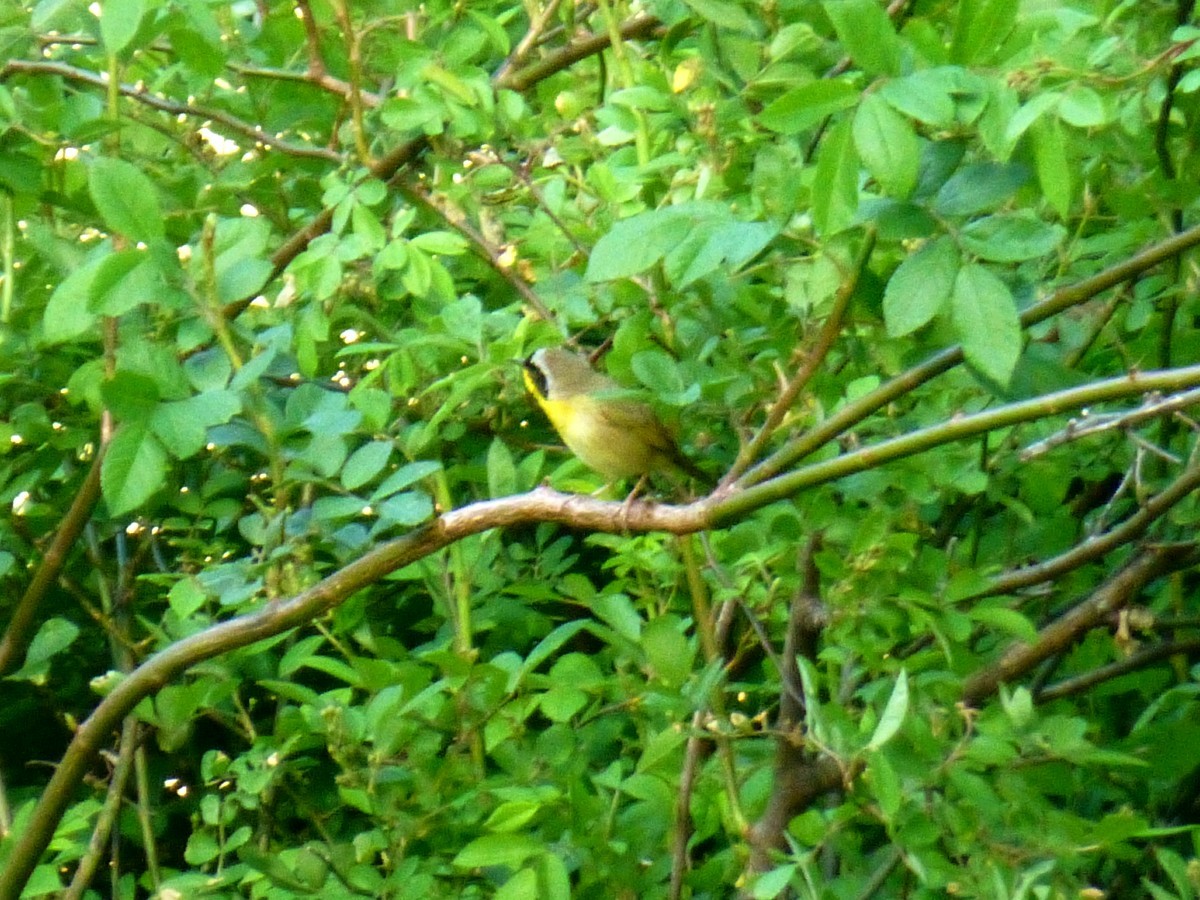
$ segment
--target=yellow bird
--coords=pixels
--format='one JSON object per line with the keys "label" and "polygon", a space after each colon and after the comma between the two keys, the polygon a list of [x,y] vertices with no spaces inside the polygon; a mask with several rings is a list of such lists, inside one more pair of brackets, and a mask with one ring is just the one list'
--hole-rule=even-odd
{"label": "yellow bird", "polygon": [[613,379],[594,370],[585,357],[562,348],[544,348],[536,351],[523,363],[525,384],[567,447],[586,465],[612,481],[631,478],[642,479],[653,473],[682,472],[704,483],[711,479],[683,454],[669,431],[649,405],[621,397],[622,389]]}

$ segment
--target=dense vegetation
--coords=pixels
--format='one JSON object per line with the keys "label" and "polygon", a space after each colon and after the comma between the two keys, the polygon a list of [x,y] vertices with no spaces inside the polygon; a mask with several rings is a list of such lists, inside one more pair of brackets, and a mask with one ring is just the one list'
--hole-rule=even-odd
{"label": "dense vegetation", "polygon": [[[0,18],[0,501],[12,514],[0,522],[0,899],[55,894],[125,897],[1050,897],[1195,898],[1200,889],[1198,434],[1197,140],[1200,135],[1200,37],[1190,0],[674,0],[213,3],[200,0],[5,0]],[[701,495],[663,479],[648,503],[588,496],[601,481],[565,452],[522,388],[519,360],[562,341],[604,350],[599,366],[655,404],[718,487]]]}

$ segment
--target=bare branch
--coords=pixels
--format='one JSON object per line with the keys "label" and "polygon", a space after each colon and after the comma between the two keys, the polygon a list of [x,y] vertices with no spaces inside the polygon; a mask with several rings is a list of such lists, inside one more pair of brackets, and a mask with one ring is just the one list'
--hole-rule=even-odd
{"label": "bare branch", "polygon": [[801,392],[815,374],[833,346],[840,332],[843,316],[867,266],[876,243],[876,230],[870,226],[866,231],[851,271],[837,290],[832,308],[813,347],[808,351],[802,365],[771,406],[765,421],[756,435],[740,452],[737,460],[722,483],[733,482],[755,460],[777,429]]}
{"label": "bare branch", "polygon": [[1200,402],[1200,390],[1192,390],[1166,397],[1147,397],[1141,406],[1134,410],[1103,415],[1092,415],[1086,409],[1078,419],[1071,419],[1063,430],[1024,449],[1020,454],[1020,460],[1026,461],[1042,455],[1059,446],[1080,439],[1112,430],[1130,428],[1142,424],[1148,420],[1179,411]]}
{"label": "bare branch", "polygon": [[1187,469],[1169,486],[1141,506],[1136,513],[1118,526],[1103,534],[1091,537],[1055,558],[1002,575],[993,580],[986,589],[965,599],[974,600],[1010,593],[1038,584],[1051,581],[1137,539],[1172,507],[1200,488],[1200,465]]}

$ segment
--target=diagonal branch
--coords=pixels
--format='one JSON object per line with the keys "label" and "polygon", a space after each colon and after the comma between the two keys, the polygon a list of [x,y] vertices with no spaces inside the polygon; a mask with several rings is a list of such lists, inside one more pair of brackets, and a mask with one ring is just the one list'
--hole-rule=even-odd
{"label": "diagonal branch", "polygon": [[974,673],[965,683],[962,700],[967,706],[977,706],[995,692],[1001,683],[1019,678],[1041,662],[1061,652],[1077,641],[1088,631],[1104,622],[1110,614],[1124,606],[1150,583],[1161,575],[1195,563],[1200,554],[1194,544],[1146,548],[1090,596],[1041,630],[1036,641],[1031,644],[1022,642],[1011,645],[995,663]]}
{"label": "diagonal branch", "polygon": [[868,227],[851,271],[836,293],[833,306],[814,345],[807,354],[803,364],[786,386],[772,405],[765,421],[755,437],[741,450],[736,461],[722,483],[732,483],[753,463],[777,429],[801,392],[816,372],[833,346],[840,332],[843,316],[867,266],[876,242],[876,229]]}

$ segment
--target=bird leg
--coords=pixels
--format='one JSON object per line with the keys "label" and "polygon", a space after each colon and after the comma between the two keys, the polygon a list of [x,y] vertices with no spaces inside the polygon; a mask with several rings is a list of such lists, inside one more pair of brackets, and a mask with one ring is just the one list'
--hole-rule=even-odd
{"label": "bird leg", "polygon": [[648,479],[648,474],[642,474],[622,504],[620,518],[622,525],[622,532],[629,533],[629,518],[633,502],[638,496]]}

